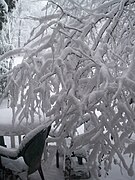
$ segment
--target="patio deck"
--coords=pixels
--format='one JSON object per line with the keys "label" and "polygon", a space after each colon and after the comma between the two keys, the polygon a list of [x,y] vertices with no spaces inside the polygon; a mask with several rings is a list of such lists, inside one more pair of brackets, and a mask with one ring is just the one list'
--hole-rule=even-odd
{"label": "patio deck", "polygon": [[[57,169],[55,165],[51,165],[53,166],[46,168],[44,163],[42,163],[42,167],[44,172],[45,180],[64,180],[64,175],[62,171],[62,169]],[[31,175],[29,177],[30,180],[40,180],[40,176],[39,176],[38,172],[36,172]]]}

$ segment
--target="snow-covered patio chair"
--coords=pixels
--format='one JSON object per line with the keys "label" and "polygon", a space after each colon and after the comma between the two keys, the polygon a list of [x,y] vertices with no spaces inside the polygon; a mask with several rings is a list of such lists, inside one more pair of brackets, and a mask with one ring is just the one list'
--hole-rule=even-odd
{"label": "snow-covered patio chair", "polygon": [[47,138],[50,131],[51,127],[50,125],[46,126],[45,125],[41,125],[39,126],[33,130],[30,131],[24,138],[17,149],[8,148],[1,146],[0,147],[0,153],[2,165],[4,169],[8,169],[11,170],[12,173],[16,175],[21,179],[27,179],[29,175],[33,173],[38,170],[42,180],[45,180],[41,166],[41,160],[44,148],[46,138]]}

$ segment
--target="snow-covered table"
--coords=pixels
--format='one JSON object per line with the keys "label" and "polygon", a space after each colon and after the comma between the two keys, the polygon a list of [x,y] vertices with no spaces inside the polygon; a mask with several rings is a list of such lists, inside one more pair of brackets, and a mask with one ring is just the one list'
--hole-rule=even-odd
{"label": "snow-covered table", "polygon": [[0,107],[0,136],[9,136],[11,139],[11,147],[14,147],[15,145],[15,136],[18,136],[19,140],[19,144],[21,140],[21,135],[25,135],[27,133],[32,129],[39,125],[40,123],[38,119],[36,120],[35,118],[35,122],[30,124],[23,122],[20,125],[18,121],[17,120],[13,126],[12,121],[12,109],[7,107],[6,105],[6,101],[4,101],[4,102]]}

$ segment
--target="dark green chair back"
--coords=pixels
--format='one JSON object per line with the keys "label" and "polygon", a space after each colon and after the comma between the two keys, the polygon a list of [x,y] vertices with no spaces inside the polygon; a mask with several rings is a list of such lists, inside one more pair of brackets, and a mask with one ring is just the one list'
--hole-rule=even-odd
{"label": "dark green chair back", "polygon": [[[5,146],[4,137],[2,136],[0,136],[0,144],[1,146]],[[0,158],[0,170],[2,168],[1,159],[1,155]]]}
{"label": "dark green chair back", "polygon": [[24,160],[28,167],[28,174],[32,174],[33,173],[40,168],[42,155],[43,153],[45,143],[45,139],[49,136],[48,135],[51,128],[51,126],[49,126],[49,127],[44,130],[44,129],[35,135],[24,147],[21,151],[20,150],[19,156],[21,156],[25,159]]}

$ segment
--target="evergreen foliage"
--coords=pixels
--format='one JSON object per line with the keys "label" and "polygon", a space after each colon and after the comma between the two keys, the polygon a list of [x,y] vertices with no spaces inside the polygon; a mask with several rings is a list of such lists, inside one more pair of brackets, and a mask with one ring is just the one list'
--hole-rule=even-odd
{"label": "evergreen foliage", "polygon": [[12,11],[15,6],[15,2],[18,0],[4,0],[6,1],[2,0],[0,2],[0,29],[1,31],[3,27],[3,23],[6,23],[7,21],[7,14],[11,12],[12,12]]}
{"label": "evergreen foliage", "polygon": [[19,1],[17,0],[5,0],[5,1],[8,6],[8,12],[12,12],[13,10],[14,7],[15,9],[15,5],[16,1]]}
{"label": "evergreen foliage", "polygon": [[7,22],[7,10],[6,12],[5,4],[1,3],[0,4],[0,29],[1,31],[3,27],[3,23]]}
{"label": "evergreen foliage", "polygon": [[[6,23],[8,22],[8,14],[9,12],[10,14],[15,6],[15,2],[18,0],[1,0],[0,3],[0,54],[2,54],[9,50],[10,49],[9,40],[10,42],[9,37],[9,32],[8,27],[9,29],[8,24],[6,27]],[[0,63],[0,74],[2,75],[8,71],[9,69],[9,62],[10,61],[6,60]],[[3,77],[5,78],[0,79],[0,96],[1,96],[6,86],[7,81],[7,77]]]}

